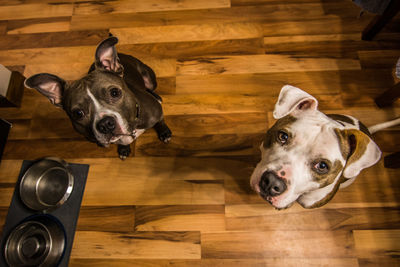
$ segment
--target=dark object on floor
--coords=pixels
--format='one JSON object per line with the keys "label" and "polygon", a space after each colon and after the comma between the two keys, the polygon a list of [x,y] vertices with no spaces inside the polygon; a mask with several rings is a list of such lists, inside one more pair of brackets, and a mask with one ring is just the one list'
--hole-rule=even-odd
{"label": "dark object on floor", "polygon": [[396,152],[384,157],[384,167],[387,168],[400,168],[400,152]]}
{"label": "dark object on floor", "polygon": [[6,120],[0,119],[0,164],[4,150],[8,137],[11,126],[12,126],[11,123],[7,122]]}
{"label": "dark object on floor", "polygon": [[370,1],[364,0],[357,0],[353,1],[364,9],[372,13],[378,13],[365,28],[362,33],[362,40],[372,40],[377,33],[379,33],[382,28],[399,12],[400,8],[400,0],[368,0]]}
{"label": "dark object on floor", "polygon": [[[379,108],[387,107],[392,105],[400,96],[400,82],[398,82],[392,87],[387,90],[382,94],[375,99],[375,102]],[[388,155],[384,159],[384,167],[389,168],[400,168],[400,152],[399,152]],[[399,79],[400,77],[400,57],[396,65],[396,75]]]}
{"label": "dark object on floor", "polygon": [[375,102],[379,108],[387,107],[392,105],[400,96],[400,82],[399,82],[392,87],[385,91],[385,92],[375,99]]}
{"label": "dark object on floor", "polygon": [[0,65],[0,107],[20,107],[24,90],[24,85],[25,77],[20,73],[16,71],[11,71],[4,67],[5,66]]}
{"label": "dark object on floor", "polygon": [[[26,266],[36,266],[37,260],[48,258],[42,255],[50,255],[50,253],[59,251],[62,246],[55,246],[54,250],[50,251],[47,246],[44,250],[42,244],[46,243],[46,238],[50,237],[45,229],[50,228],[54,230],[55,238],[60,232],[64,231],[65,235],[65,242],[63,248],[64,252],[61,256],[54,257],[58,262],[54,265],[52,262],[51,266],[67,267],[68,264],[73,242],[78,217],[83,194],[89,169],[89,165],[68,163],[68,168],[74,178],[74,187],[67,201],[56,209],[52,211],[42,212],[36,211],[27,207],[21,200],[19,188],[21,179],[30,166],[38,161],[24,161],[21,168],[19,176],[8,212],[1,239],[1,249],[0,266],[6,266],[6,254],[9,260],[16,261],[23,261],[27,260],[35,265],[23,265]],[[32,231],[25,232],[16,231],[20,245],[17,254],[10,253],[5,251],[7,240],[13,231],[19,229],[19,227],[32,229],[32,224],[36,225],[42,225],[38,228],[45,230],[32,235]],[[11,242],[8,247],[11,248],[15,242]],[[33,223],[27,225],[27,221]],[[18,235],[19,232],[25,235]]]}

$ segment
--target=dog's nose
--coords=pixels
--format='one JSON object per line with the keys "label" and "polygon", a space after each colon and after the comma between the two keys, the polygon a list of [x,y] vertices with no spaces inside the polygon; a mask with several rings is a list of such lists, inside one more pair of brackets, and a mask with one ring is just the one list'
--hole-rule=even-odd
{"label": "dog's nose", "polygon": [[106,117],[105,117],[98,122],[96,126],[99,132],[104,133],[102,134],[107,134],[112,133],[115,128],[116,125],[115,120],[113,117],[108,116]]}
{"label": "dog's nose", "polygon": [[260,191],[267,196],[277,196],[283,193],[287,188],[285,182],[272,172],[266,171],[268,172],[263,173],[263,174],[259,183]]}

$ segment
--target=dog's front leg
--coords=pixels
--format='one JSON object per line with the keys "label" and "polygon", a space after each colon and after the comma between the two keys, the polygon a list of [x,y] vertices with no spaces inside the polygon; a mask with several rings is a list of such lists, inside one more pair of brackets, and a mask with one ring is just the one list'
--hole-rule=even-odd
{"label": "dog's front leg", "polygon": [[156,131],[158,135],[158,137],[162,142],[167,143],[170,141],[172,134],[171,130],[169,128],[166,124],[163,118],[162,120],[155,124],[154,128]]}
{"label": "dog's front leg", "polygon": [[131,153],[131,149],[129,144],[127,145],[120,145],[119,143],[118,147],[118,151],[119,157],[121,160],[125,160],[130,154]]}

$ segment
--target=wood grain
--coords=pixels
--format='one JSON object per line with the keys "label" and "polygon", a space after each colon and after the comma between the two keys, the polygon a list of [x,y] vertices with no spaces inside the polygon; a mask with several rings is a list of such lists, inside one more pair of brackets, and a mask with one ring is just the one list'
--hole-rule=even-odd
{"label": "wood grain", "polygon": [[225,226],[224,205],[177,205],[175,206],[136,206],[135,223],[135,230],[140,231],[176,231],[177,229],[187,231],[199,231],[204,232],[225,231]]}
{"label": "wood grain", "polygon": [[[363,70],[331,71],[306,72],[300,71],[293,72],[233,74],[215,75],[191,75],[177,76],[176,81],[176,94],[218,94],[222,93],[239,94],[244,91],[252,95],[261,95],[277,97],[283,84],[290,84],[300,88],[314,95],[318,95],[330,93],[333,95],[339,93],[350,103],[350,98],[352,96],[351,101],[357,101],[359,104],[361,98],[360,94],[369,96],[374,95],[378,95],[384,88],[392,86],[394,82],[391,72],[386,69],[367,69]],[[360,77],[356,82],[353,77]],[[377,77],[383,77],[379,80]]]}
{"label": "wood grain", "polygon": [[[108,36],[108,31],[104,30],[100,30],[98,31],[78,31],[56,32],[52,32],[50,33],[41,31],[33,33],[15,34],[8,34],[2,37],[0,41],[0,50],[6,50],[32,48],[59,47],[69,46],[96,45],[102,40]],[[16,23],[12,25],[8,25],[9,29],[18,28],[20,24]],[[42,29],[42,25],[38,28]]]}
{"label": "wood grain", "polygon": [[[243,39],[258,38],[262,37],[262,29],[260,24],[250,23],[233,23],[231,24],[213,24],[191,25],[177,25],[169,26],[149,27],[127,28],[119,28],[110,30],[113,35],[118,36],[121,44],[134,43],[162,43],[186,41],[222,40],[237,39]],[[148,36],[147,32],[152,32],[152,34]]]}
{"label": "wood grain", "polygon": [[79,218],[77,225],[77,231],[96,231],[117,232],[132,231],[134,230],[135,214],[135,206],[112,206],[108,207],[98,206],[100,207],[93,206],[88,207],[83,207],[80,209]]}
{"label": "wood grain", "polygon": [[0,6],[0,17],[4,20],[25,19],[38,18],[59,17],[72,16],[73,6],[71,3],[67,3],[55,5],[43,3],[32,3],[34,4],[14,5],[8,5]]}
{"label": "wood grain", "polygon": [[392,258],[398,258],[400,250],[399,243],[400,235],[400,231],[396,229],[397,230],[378,230],[374,231],[370,230],[358,230],[354,231],[355,247],[358,257],[364,258],[368,258],[374,256],[378,258],[388,256]]}
{"label": "wood grain", "polygon": [[71,17],[56,17],[54,18],[48,18],[30,19],[12,20],[8,23],[7,28],[7,34],[10,35],[26,34],[33,33],[64,32],[68,32],[70,28],[70,23]]}
{"label": "wood grain", "polygon": [[125,13],[144,12],[148,12],[182,10],[200,9],[209,8],[222,8],[231,6],[229,0],[219,0],[215,1],[209,0],[198,1],[192,0],[184,0],[179,2],[171,0],[154,0],[138,2],[139,1],[132,1],[128,2],[120,0],[111,2],[107,1],[92,1],[80,3],[79,2],[74,5],[74,15],[86,15],[99,14],[118,13],[116,14]]}
{"label": "wood grain", "polygon": [[247,56],[213,57],[208,57],[191,60],[179,61],[177,68],[177,75],[189,75],[232,74],[255,73],[274,73],[279,72],[310,71],[348,70],[357,70],[361,68],[358,61],[350,59],[342,59],[338,60],[326,58],[320,58],[316,59],[310,58],[301,58],[282,55],[249,55]]}
{"label": "wood grain", "polygon": [[74,248],[71,254],[71,258],[103,258],[118,259],[122,258],[129,259],[151,258],[158,259],[166,259],[170,258],[179,259],[199,259],[201,255],[200,244],[200,232],[139,232],[135,233],[131,232],[122,232],[116,233],[88,231],[78,231],[75,236],[74,244]]}
{"label": "wood grain", "polygon": [[[206,233],[202,235],[202,258],[287,258],[317,258],[322,255],[332,258],[341,257],[346,258],[355,256],[353,250],[354,244],[351,232],[347,231],[294,231],[274,231],[252,232],[235,232],[213,233]],[[319,246],[314,246],[317,241]],[[331,250],[325,248],[330,246]]]}
{"label": "wood grain", "polygon": [[262,38],[253,38],[249,39],[218,40],[208,41],[185,41],[162,43],[131,44],[120,45],[118,50],[132,53],[133,52],[139,56],[137,57],[147,56],[150,54],[162,58],[185,58],[198,56],[227,54],[231,55],[242,54],[257,54],[264,53],[263,43]]}
{"label": "wood grain", "polygon": [[[204,266],[218,266],[216,267],[230,266],[234,267],[249,266],[261,267],[266,266],[287,266],[291,267],[302,266],[325,266],[329,267],[344,266],[358,266],[357,258],[335,258],[299,259],[277,258],[270,258],[268,259],[212,259],[190,260],[150,260],[136,259],[132,260],[114,259],[110,260],[102,259],[73,259],[69,262],[71,266],[118,266],[125,267],[136,266],[140,267],[171,266],[183,267],[184,266],[193,266],[197,267]],[[396,263],[394,260],[392,263]]]}

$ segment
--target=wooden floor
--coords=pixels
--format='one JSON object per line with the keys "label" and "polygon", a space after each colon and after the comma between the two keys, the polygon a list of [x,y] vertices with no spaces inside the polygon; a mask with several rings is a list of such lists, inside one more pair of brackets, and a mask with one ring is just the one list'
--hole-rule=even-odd
{"label": "wooden floor", "polygon": [[[362,172],[354,184],[337,194],[331,203],[319,209],[305,210],[296,204],[288,210],[277,211],[252,192],[249,185],[249,177],[259,158],[259,144],[268,127],[273,124],[272,111],[281,87],[288,83],[299,87],[319,98],[321,111],[351,114],[370,125],[400,116],[400,103],[385,109],[376,108],[372,99],[397,82],[394,73],[395,63],[400,56],[400,15],[395,18],[372,42],[360,41],[361,32],[373,16],[367,13],[359,19],[360,9],[349,0],[146,0],[140,1],[0,0],[0,63],[27,76],[40,72],[50,72],[69,80],[81,77],[92,63],[96,44],[111,33],[120,39],[118,51],[136,56],[154,69],[157,75],[167,123],[173,131],[173,139],[169,145],[161,144],[152,129],[141,136],[136,143],[135,156],[124,161],[118,160],[115,146],[105,149],[88,142],[75,132],[63,111],[54,107],[42,96],[31,90],[25,90],[21,108],[0,108],[0,116],[10,121],[13,125],[0,167],[0,227],[4,221],[22,161],[51,155],[61,157],[70,162],[91,164],[69,266],[374,266],[400,266],[400,170],[385,169],[382,162]],[[385,154],[400,150],[400,126],[376,134],[375,139]]]}

